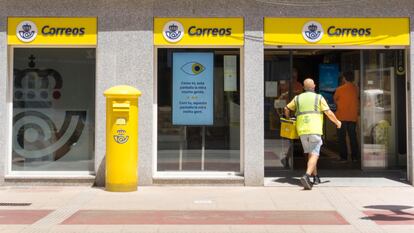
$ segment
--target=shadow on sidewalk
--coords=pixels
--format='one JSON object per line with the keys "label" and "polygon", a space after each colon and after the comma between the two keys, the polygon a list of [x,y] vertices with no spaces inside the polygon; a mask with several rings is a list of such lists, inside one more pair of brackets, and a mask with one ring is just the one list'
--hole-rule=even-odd
{"label": "shadow on sidewalk", "polygon": [[[298,186],[302,187],[302,185],[299,178],[291,177],[280,177],[282,178],[273,179],[272,182],[283,184],[297,185]],[[320,183],[322,184],[331,182],[329,180],[325,180]]]}
{"label": "shadow on sidewalk", "polygon": [[280,177],[282,178],[278,178],[271,181],[274,182],[278,183],[294,185],[301,186],[301,184],[300,179],[292,177]]}
{"label": "shadow on sidewalk", "polygon": [[380,223],[385,224],[388,222],[398,222],[403,223],[408,221],[413,222],[414,222],[414,213],[412,212],[405,212],[404,210],[410,209],[414,207],[412,206],[398,205],[373,205],[369,206],[364,206],[364,208],[371,209],[375,209],[373,210],[372,210],[363,211],[366,216],[360,219],[376,221]]}

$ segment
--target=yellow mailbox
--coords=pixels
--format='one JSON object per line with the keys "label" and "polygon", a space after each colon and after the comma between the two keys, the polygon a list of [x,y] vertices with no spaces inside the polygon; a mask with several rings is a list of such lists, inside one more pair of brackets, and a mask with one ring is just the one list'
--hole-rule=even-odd
{"label": "yellow mailbox", "polygon": [[138,178],[137,174],[138,156],[138,97],[142,94],[139,90],[129,86],[122,85],[110,88],[103,93],[107,97],[106,114],[106,191],[137,191],[137,182]]}

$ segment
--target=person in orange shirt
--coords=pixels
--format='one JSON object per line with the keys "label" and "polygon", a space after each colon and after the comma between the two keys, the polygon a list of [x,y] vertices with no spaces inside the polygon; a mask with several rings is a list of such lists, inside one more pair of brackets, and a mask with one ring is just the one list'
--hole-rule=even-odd
{"label": "person in orange shirt", "polygon": [[302,93],[304,91],[303,86],[303,85],[300,81],[299,83],[298,77],[299,79],[298,70],[295,68],[294,67],[292,71],[293,87],[293,93],[294,95],[298,95]]}
{"label": "person in orange shirt", "polygon": [[340,150],[340,156],[341,160],[346,161],[348,156],[347,146],[346,139],[346,134],[348,134],[350,140],[351,148],[351,156],[353,161],[356,161],[360,159],[356,132],[356,125],[358,118],[358,87],[353,83],[354,79],[354,74],[351,70],[342,74],[342,79],[343,85],[337,88],[334,97],[334,101],[337,107],[335,114],[342,123],[342,127],[338,131],[338,138]]}

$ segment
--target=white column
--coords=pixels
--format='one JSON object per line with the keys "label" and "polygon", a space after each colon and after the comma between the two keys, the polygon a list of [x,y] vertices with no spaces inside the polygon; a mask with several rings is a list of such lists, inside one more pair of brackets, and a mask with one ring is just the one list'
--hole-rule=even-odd
{"label": "white column", "polygon": [[242,145],[244,154],[244,167],[245,185],[250,186],[261,186],[264,182],[264,117],[263,102],[264,90],[263,86],[264,74],[264,57],[263,34],[263,18],[259,17],[245,17],[245,42],[243,58],[243,66],[244,76],[242,90],[244,90],[243,104],[241,110],[243,118],[242,127],[244,124]]}

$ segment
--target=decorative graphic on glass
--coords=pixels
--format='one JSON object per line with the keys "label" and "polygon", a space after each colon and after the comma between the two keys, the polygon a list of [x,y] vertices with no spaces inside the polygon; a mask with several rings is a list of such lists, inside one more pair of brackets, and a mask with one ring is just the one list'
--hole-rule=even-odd
{"label": "decorative graphic on glass", "polygon": [[[76,92],[73,78],[65,78],[59,68],[66,74],[73,68],[73,61],[60,64],[47,56],[47,49],[31,49],[35,52],[26,57],[26,68],[17,67],[17,63],[22,64],[24,57],[18,56],[25,54],[25,49],[17,49],[16,57],[19,62],[15,62],[14,75],[13,101],[12,166],[12,170],[89,170],[91,160],[90,147],[90,135],[91,125],[88,121],[90,109],[87,105],[80,106],[85,93],[80,93],[80,89]],[[38,57],[42,64],[51,63],[51,68],[41,68],[36,65]],[[70,92],[72,96],[64,95],[66,84]],[[86,164],[76,167],[76,161]],[[38,50],[38,55],[34,55]]]}

